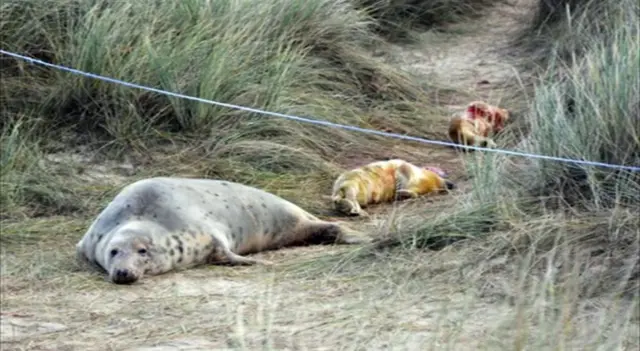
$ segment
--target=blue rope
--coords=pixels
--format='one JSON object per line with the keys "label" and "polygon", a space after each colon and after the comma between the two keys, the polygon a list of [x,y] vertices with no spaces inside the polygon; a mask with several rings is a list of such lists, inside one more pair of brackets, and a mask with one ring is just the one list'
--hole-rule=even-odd
{"label": "blue rope", "polygon": [[318,120],[262,110],[226,103],[209,100],[154,88],[94,74],[63,66],[50,63],[0,49],[0,53],[32,63],[100,80],[125,86],[144,90],[174,97],[215,105],[261,114],[279,117],[300,122],[313,124],[359,132],[431,144],[477,150],[489,152],[495,152],[510,155],[564,162],[618,169],[623,169],[633,171],[640,171],[640,167],[611,164],[599,162],[583,160],[578,160],[565,158],[498,149],[478,147],[466,145],[461,145],[450,142],[431,140],[416,137],[362,128],[354,126],[335,123],[322,120]]}

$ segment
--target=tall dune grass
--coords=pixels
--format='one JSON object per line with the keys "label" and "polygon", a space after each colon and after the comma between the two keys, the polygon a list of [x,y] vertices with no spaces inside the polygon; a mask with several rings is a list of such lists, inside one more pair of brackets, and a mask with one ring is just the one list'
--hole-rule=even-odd
{"label": "tall dune grass", "polygon": [[611,30],[613,16],[620,23],[626,22],[630,25],[636,22],[640,13],[636,2],[625,0],[618,2],[590,0],[547,0],[538,2],[535,14],[522,19],[529,23],[513,39],[513,49],[518,49],[522,55],[527,55],[531,58],[522,62],[527,68],[535,64],[545,67],[553,60],[571,61],[574,56],[581,56],[592,47],[594,42],[606,42],[615,39],[610,36],[617,33]]}
{"label": "tall dune grass", "polygon": [[506,0],[430,0],[426,1],[414,0],[354,0],[356,5],[364,10],[376,20],[372,28],[386,38],[393,41],[411,41],[415,39],[415,35],[423,30],[440,30],[448,24],[457,23],[480,17],[496,5],[506,3]]}
{"label": "tall dune grass", "polygon": [[[390,129],[396,132],[442,138],[439,125],[446,123],[440,111],[432,105],[428,85],[415,81],[406,73],[371,57],[370,49],[383,47],[386,43],[371,30],[373,18],[347,1],[323,1],[271,0],[266,1],[192,0],[176,2],[145,2],[8,0],[1,3],[0,42],[4,49],[85,71],[131,82],[211,100],[367,127]],[[160,95],[32,65],[2,56],[2,113],[3,143],[12,143],[13,128],[19,123],[28,124],[30,136],[44,151],[68,150],[80,144],[125,154],[135,152],[145,155],[158,146],[186,142],[193,146],[199,143],[209,159],[217,161],[218,176],[244,181],[252,173],[266,172],[272,175],[295,173],[303,174],[310,169],[334,172],[339,168],[331,163],[343,153],[372,153],[393,142],[382,138],[321,127]],[[13,178],[20,179],[25,171],[15,167]],[[235,169],[219,164],[230,161]],[[222,168],[230,170],[228,174],[220,174]],[[318,177],[330,178],[320,171]]]}
{"label": "tall dune grass", "polygon": [[[3,48],[18,52],[39,55],[60,64],[137,83],[204,98],[283,112],[303,113],[326,119],[356,122],[366,116],[366,111],[376,106],[399,104],[408,99],[420,99],[424,94],[405,74],[369,58],[365,50],[368,45],[382,45],[381,41],[369,31],[370,18],[346,1],[299,2],[295,1],[218,1],[191,0],[177,3],[135,3],[92,1],[41,2],[37,1],[7,1],[3,3]],[[79,132],[95,134],[105,133],[111,137],[128,139],[152,134],[150,129],[197,134],[202,137],[217,136],[231,127],[238,134],[248,133],[270,137],[287,135],[282,125],[266,118],[199,103],[161,96],[54,71],[41,72],[6,61],[2,83],[7,87],[3,105],[21,109],[24,105],[23,96],[29,95],[44,117],[56,120],[57,127],[70,127]]]}

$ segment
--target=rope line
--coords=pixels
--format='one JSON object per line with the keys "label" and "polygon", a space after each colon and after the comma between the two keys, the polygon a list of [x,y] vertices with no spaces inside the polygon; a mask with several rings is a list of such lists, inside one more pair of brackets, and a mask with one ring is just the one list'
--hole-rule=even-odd
{"label": "rope line", "polygon": [[326,121],[273,112],[237,105],[210,100],[186,95],[128,82],[75,69],[60,65],[50,63],[37,59],[10,52],[0,49],[0,53],[35,64],[60,70],[79,75],[129,87],[144,90],[178,98],[250,112],[288,119],[294,121],[371,134],[430,144],[455,147],[490,152],[495,152],[510,155],[549,160],[617,169],[623,169],[633,171],[640,171],[640,166],[631,166],[612,164],[594,161],[582,160],[535,154],[507,150],[456,144],[457,143],[434,140],[387,132],[369,129]]}

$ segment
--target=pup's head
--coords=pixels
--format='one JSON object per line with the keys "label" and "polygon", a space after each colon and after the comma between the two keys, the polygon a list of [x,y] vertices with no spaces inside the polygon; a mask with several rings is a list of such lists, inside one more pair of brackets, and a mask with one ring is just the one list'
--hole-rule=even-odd
{"label": "pup's head", "polygon": [[124,231],[117,234],[108,244],[105,248],[105,255],[104,260],[109,277],[112,282],[116,284],[131,284],[141,279],[145,272],[151,265],[155,253],[152,244],[151,237],[128,231]]}
{"label": "pup's head", "polygon": [[438,167],[432,166],[425,166],[423,169],[429,172],[430,172],[434,173],[437,177],[438,178],[439,186],[443,190],[451,190],[456,188],[456,187],[455,183],[447,179],[448,175],[444,170]]}
{"label": "pup's head", "polygon": [[342,198],[334,198],[333,201],[334,207],[336,211],[342,214],[346,214],[350,216],[355,216],[359,215],[359,213],[353,203],[350,201],[346,199]]}
{"label": "pup's head", "polygon": [[469,103],[467,107],[465,112],[469,118],[474,119],[480,118],[487,119],[491,114],[491,106],[483,101],[474,101]]}
{"label": "pup's head", "polygon": [[449,180],[445,180],[445,186],[447,190],[453,190],[457,187],[455,183]]}
{"label": "pup's head", "polygon": [[493,126],[495,132],[501,132],[504,128],[505,123],[508,121],[510,116],[508,110],[494,106],[491,116],[488,120]]}
{"label": "pup's head", "polygon": [[494,106],[490,105],[483,101],[474,101],[469,104],[465,112],[471,119],[476,119],[480,118],[486,120],[492,125],[495,132],[501,132],[504,128],[504,124],[509,120],[509,114],[508,110]]}

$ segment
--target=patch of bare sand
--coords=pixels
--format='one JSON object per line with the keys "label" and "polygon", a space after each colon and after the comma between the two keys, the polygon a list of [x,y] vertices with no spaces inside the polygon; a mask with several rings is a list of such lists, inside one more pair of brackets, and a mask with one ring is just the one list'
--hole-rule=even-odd
{"label": "patch of bare sand", "polygon": [[[509,324],[519,320],[514,301],[518,299],[518,291],[512,291],[513,278],[498,274],[482,276],[489,289],[478,289],[479,274],[495,269],[502,273],[507,260],[497,259],[477,265],[469,264],[454,247],[437,252],[430,251],[343,265],[333,254],[354,249],[346,246],[310,246],[263,252],[258,255],[277,263],[272,267],[250,266],[246,267],[206,266],[147,278],[131,286],[118,286],[104,280],[104,276],[84,271],[60,271],[56,276],[41,282],[21,282],[19,275],[2,281],[2,350],[233,350],[242,349],[301,350],[374,349],[437,350],[443,348],[459,350],[500,349],[513,347]],[[586,300],[576,313],[585,315],[575,319],[573,328],[582,334],[575,342],[595,340],[606,316],[591,312],[607,308]],[[323,257],[326,268],[305,267],[309,260]],[[8,273],[15,270],[4,256],[2,261]],[[573,349],[583,349],[584,344],[577,343]]]}
{"label": "patch of bare sand", "polygon": [[[513,84],[522,72],[517,72],[510,58],[503,55],[503,50],[514,33],[524,25],[523,21],[532,10],[536,2],[531,0],[513,0],[509,4],[498,6],[488,11],[486,16],[470,22],[449,25],[446,31],[422,33],[420,42],[411,46],[401,45],[392,45],[392,50],[381,57],[387,61],[399,66],[428,81],[435,81],[441,86],[465,92],[475,98],[488,100],[493,103],[499,104],[502,97],[502,88],[505,83]],[[453,111],[458,110],[468,103],[467,96],[447,95],[441,103]]]}
{"label": "patch of bare sand", "polygon": [[43,334],[59,332],[68,329],[68,327],[62,324],[45,322],[34,320],[33,316],[26,314],[10,313],[0,315],[0,335],[2,335],[2,341],[8,342],[19,341],[26,338],[43,335]]}
{"label": "patch of bare sand", "polygon": [[[277,350],[319,350],[340,349],[348,346],[357,349],[380,349],[401,345],[408,349],[416,349],[439,342],[450,343],[452,338],[461,342],[460,350],[473,349],[472,340],[480,336],[483,319],[493,315],[497,318],[508,310],[471,300],[463,288],[440,285],[414,292],[410,283],[402,284],[376,276],[377,270],[363,271],[361,276],[343,275],[322,276],[293,279],[285,274],[261,267],[241,267],[231,272],[229,267],[205,267],[149,278],[131,286],[116,286],[105,281],[97,282],[92,290],[71,292],[63,283],[37,292],[38,298],[25,305],[24,297],[9,293],[3,296],[2,309],[12,316],[6,324],[24,328],[19,338],[9,339],[3,325],[2,350],[78,350],[193,350],[256,349],[268,346]],[[275,261],[291,260],[283,252],[315,251],[321,255],[321,246],[270,252]],[[46,334],[29,331],[29,325],[36,325],[43,331],[48,327]]]}

